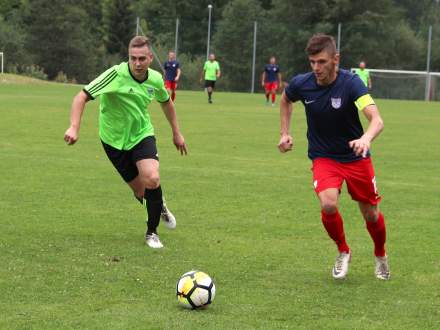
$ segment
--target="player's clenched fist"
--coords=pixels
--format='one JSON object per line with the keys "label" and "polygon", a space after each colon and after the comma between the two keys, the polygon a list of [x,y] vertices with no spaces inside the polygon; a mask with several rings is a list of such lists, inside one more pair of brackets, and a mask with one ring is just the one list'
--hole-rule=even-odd
{"label": "player's clenched fist", "polygon": [[66,131],[64,137],[64,141],[69,145],[73,145],[78,139],[78,130],[72,127],[69,127]]}
{"label": "player's clenched fist", "polygon": [[278,148],[280,151],[280,152],[284,153],[288,151],[291,151],[293,147],[293,140],[291,136],[289,135],[282,135],[279,142],[278,147]]}

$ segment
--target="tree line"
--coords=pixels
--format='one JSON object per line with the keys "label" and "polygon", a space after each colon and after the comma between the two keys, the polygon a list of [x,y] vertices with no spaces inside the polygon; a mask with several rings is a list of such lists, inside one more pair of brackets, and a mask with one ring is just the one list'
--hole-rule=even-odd
{"label": "tree line", "polygon": [[206,54],[208,15],[208,4],[213,4],[212,15],[211,51],[215,52],[221,65],[223,76],[219,87],[226,90],[249,91],[251,86],[254,22],[257,22],[256,88],[263,66],[271,55],[276,55],[286,81],[293,74],[308,71],[304,49],[308,38],[315,33],[322,32],[337,36],[339,22],[341,26],[341,67],[354,67],[361,60],[365,60],[369,67],[395,69],[426,70],[426,61],[428,26],[433,25],[431,71],[440,71],[440,5],[438,0],[216,0],[209,1],[201,0],[137,0],[105,0],[96,2],[81,0],[0,0],[0,52],[4,52],[6,71],[31,75],[42,78],[86,83],[108,67],[127,59],[127,42],[136,34],[136,18],[140,17],[140,28],[152,41],[160,60],[165,60],[167,51],[174,48],[176,18],[179,18],[178,57],[181,63],[183,72],[181,86],[188,89],[200,88],[198,80]]}

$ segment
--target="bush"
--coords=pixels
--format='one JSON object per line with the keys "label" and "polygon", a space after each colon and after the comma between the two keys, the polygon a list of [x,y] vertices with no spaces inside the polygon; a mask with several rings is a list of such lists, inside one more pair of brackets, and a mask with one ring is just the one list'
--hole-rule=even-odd
{"label": "bush", "polygon": [[21,66],[19,67],[19,71],[18,73],[34,78],[43,80],[47,80],[48,77],[43,68],[42,68],[37,65],[31,65],[27,66]]}
{"label": "bush", "polygon": [[69,82],[67,76],[63,71],[59,71],[56,76],[54,80],[55,82],[62,83],[67,83]]}

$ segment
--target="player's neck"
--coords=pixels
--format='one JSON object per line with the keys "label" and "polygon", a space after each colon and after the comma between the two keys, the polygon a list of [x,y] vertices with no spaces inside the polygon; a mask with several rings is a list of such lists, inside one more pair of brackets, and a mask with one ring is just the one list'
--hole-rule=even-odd
{"label": "player's neck", "polygon": [[317,83],[318,85],[323,86],[327,86],[331,84],[337,79],[338,72],[337,68],[336,70],[330,73],[327,78],[320,81],[318,79]]}

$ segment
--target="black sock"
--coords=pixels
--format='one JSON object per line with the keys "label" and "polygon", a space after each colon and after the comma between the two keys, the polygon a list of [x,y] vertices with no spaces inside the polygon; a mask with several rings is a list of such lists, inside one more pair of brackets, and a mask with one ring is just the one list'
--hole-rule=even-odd
{"label": "black sock", "polygon": [[211,99],[212,92],[208,92],[208,97],[210,101]]}
{"label": "black sock", "polygon": [[148,219],[147,224],[147,234],[157,233],[157,228],[159,224],[161,212],[163,207],[163,203],[161,186],[157,187],[159,188],[153,189],[145,189],[145,193],[144,198],[146,199]]}

